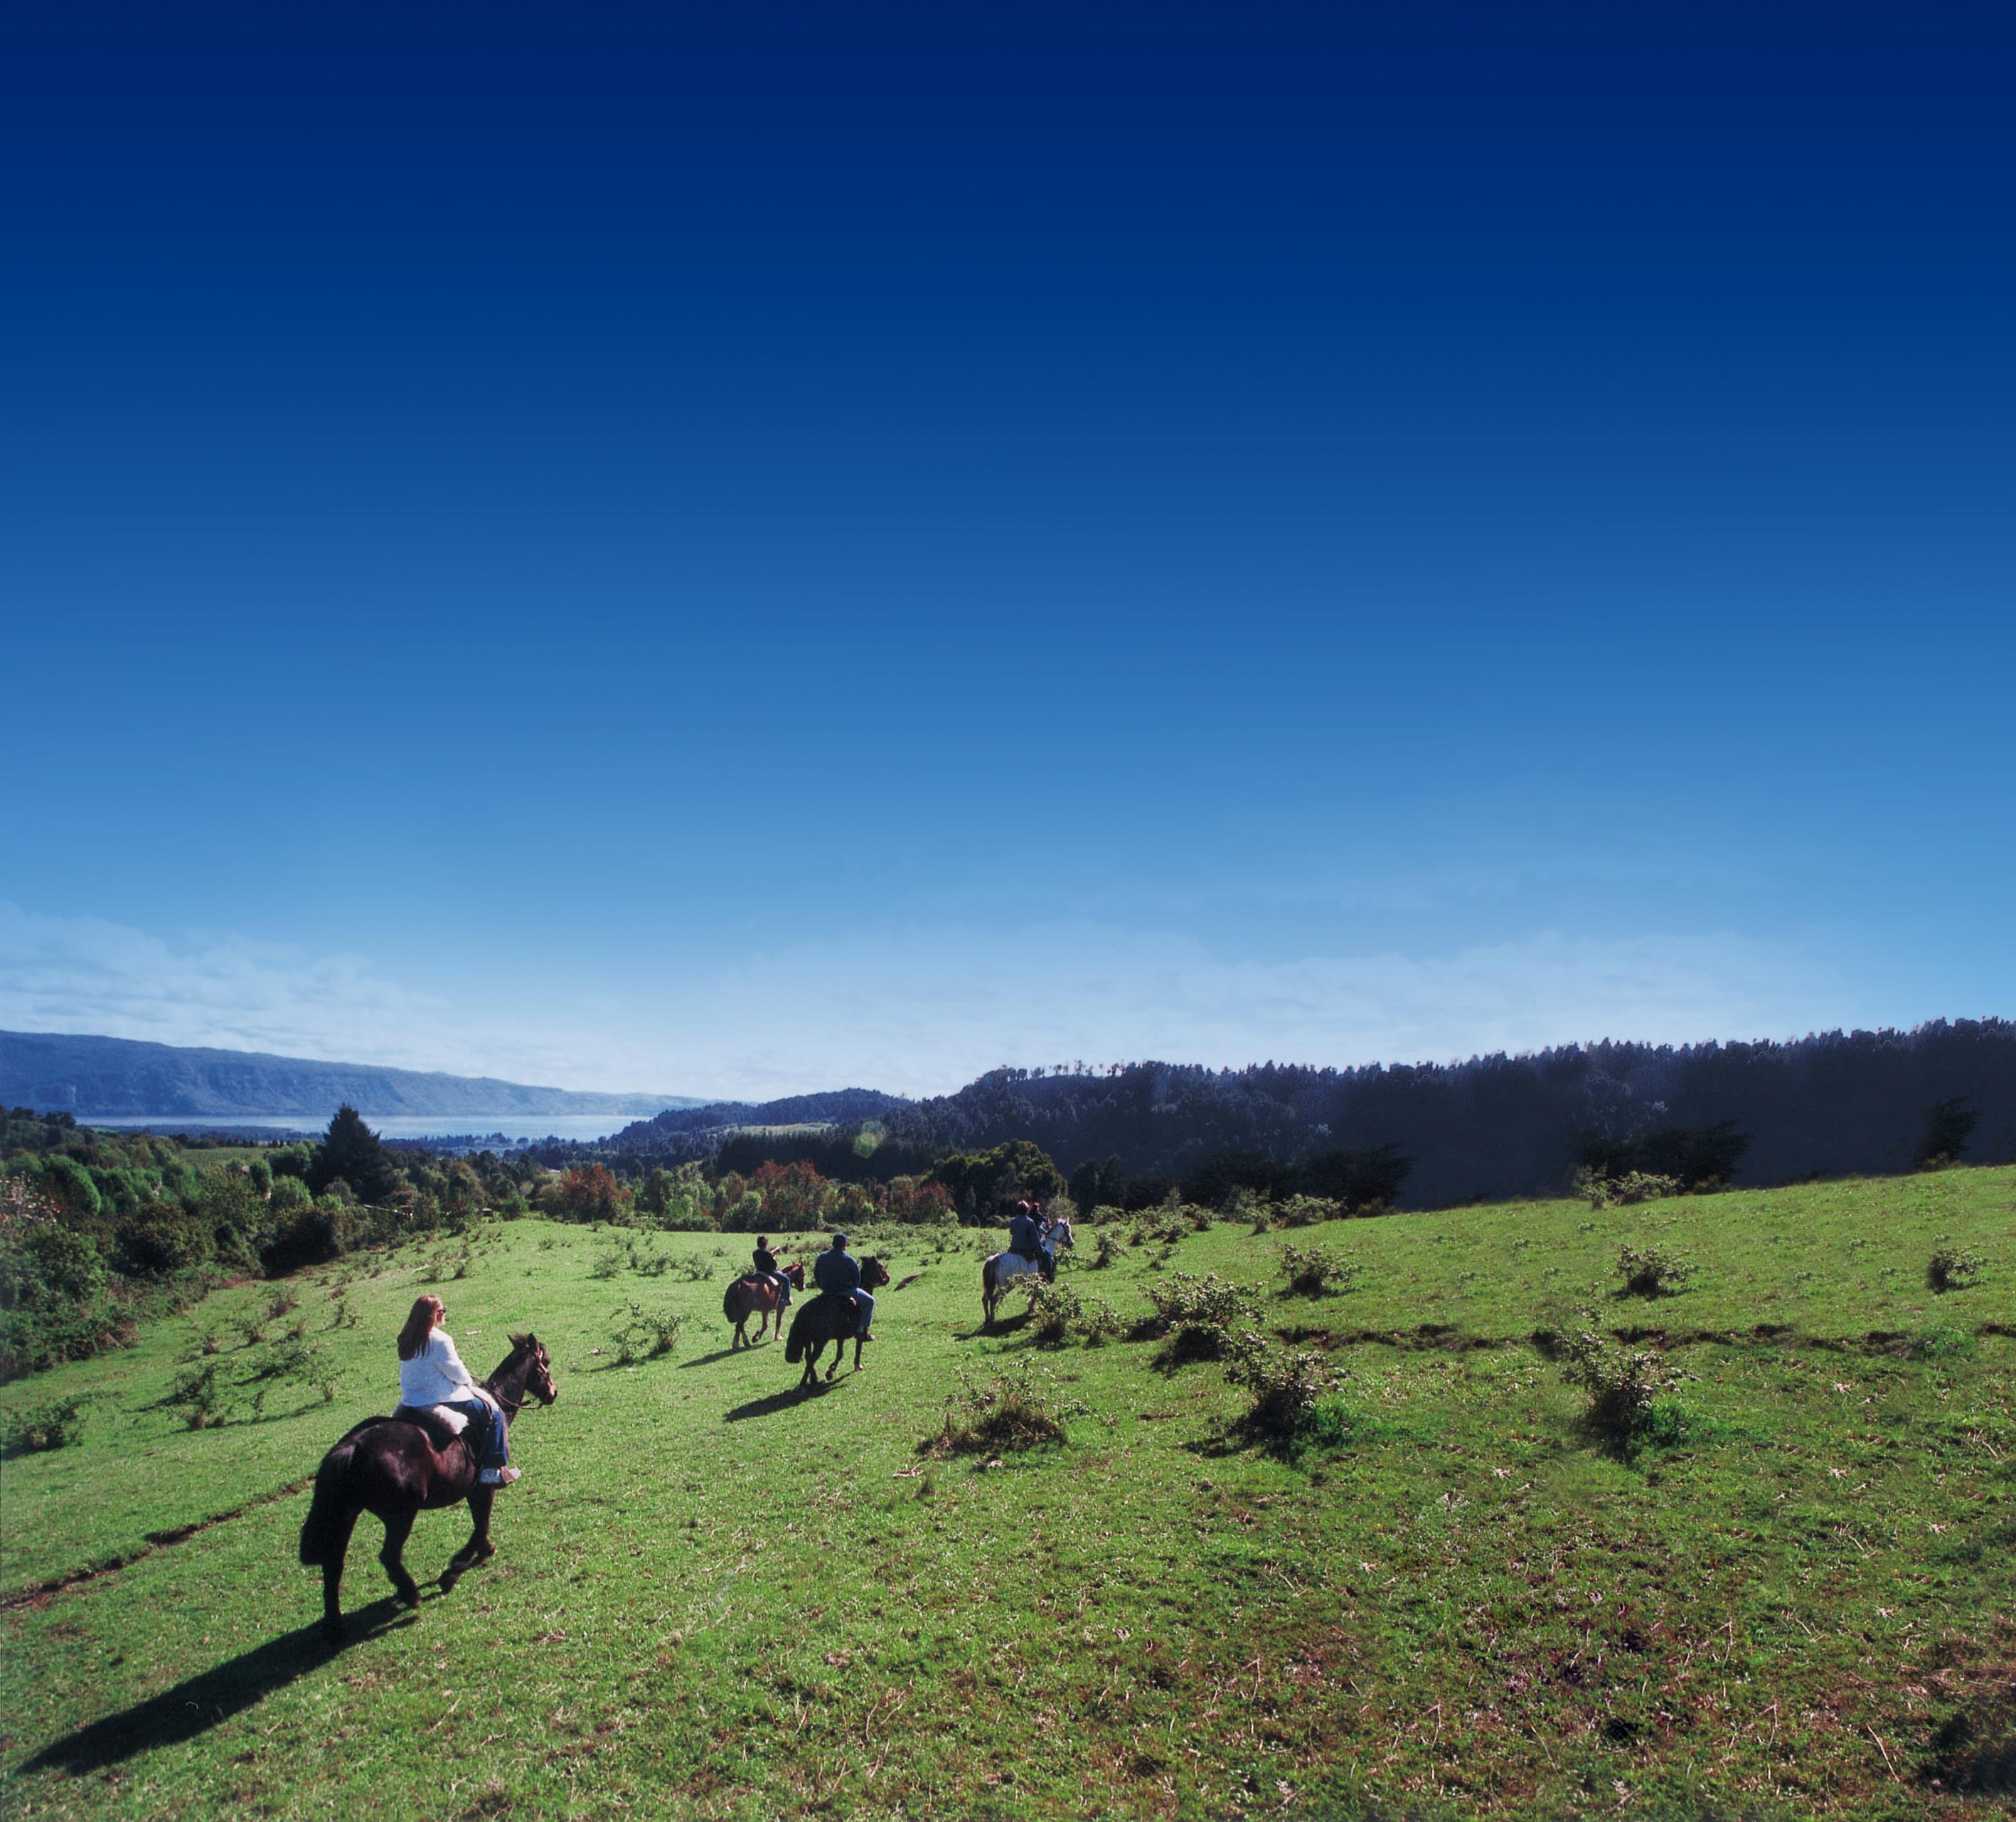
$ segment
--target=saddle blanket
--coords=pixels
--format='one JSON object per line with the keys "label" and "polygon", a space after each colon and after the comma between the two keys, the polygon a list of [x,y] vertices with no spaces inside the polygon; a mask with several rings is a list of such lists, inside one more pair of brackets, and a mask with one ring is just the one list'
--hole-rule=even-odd
{"label": "saddle blanket", "polygon": [[401,1404],[391,1413],[394,1421],[419,1423],[424,1426],[430,1424],[438,1425],[452,1436],[460,1436],[470,1421],[467,1413],[443,1404],[429,1407],[413,1407]]}

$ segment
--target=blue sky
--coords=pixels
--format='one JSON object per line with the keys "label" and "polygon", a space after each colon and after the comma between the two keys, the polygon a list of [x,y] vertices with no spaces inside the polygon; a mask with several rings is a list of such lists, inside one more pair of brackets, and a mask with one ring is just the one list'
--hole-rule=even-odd
{"label": "blue sky", "polygon": [[331,16],[58,13],[5,27],[0,110],[12,193],[0,279],[0,584],[13,605],[0,895],[0,1025],[219,1043],[614,1088],[760,1094],[852,1082],[931,1092],[1002,1061],[1416,1060],[1608,1035],[1671,1040],[2014,1013],[2016,355],[2009,27],[1978,8],[1900,14],[1460,11],[757,14],[693,23],[502,9]]}

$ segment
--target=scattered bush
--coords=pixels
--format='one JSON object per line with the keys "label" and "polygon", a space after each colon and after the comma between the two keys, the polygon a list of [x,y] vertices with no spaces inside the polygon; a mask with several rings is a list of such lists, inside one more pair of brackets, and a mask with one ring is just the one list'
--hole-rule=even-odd
{"label": "scattered bush", "polygon": [[220,1425],[228,1420],[224,1388],[218,1385],[218,1363],[212,1360],[178,1377],[160,1402],[166,1407],[180,1410],[187,1428],[196,1430]]}
{"label": "scattered bush", "polygon": [[1176,1271],[1164,1283],[1151,1287],[1149,1293],[1155,1312],[1136,1332],[1146,1337],[1168,1336],[1167,1356],[1172,1362],[1223,1357],[1234,1325],[1254,1319],[1253,1306],[1238,1287],[1215,1274],[1197,1275]]}
{"label": "scattered bush", "polygon": [[1618,1348],[1604,1332],[1590,1312],[1583,1311],[1565,1328],[1550,1330],[1542,1339],[1543,1349],[1560,1362],[1565,1381],[1587,1394],[1584,1423],[1606,1442],[1621,1447],[1658,1441],[1660,1431],[1678,1428],[1672,1413],[1662,1411],[1661,1404],[1673,1392],[1676,1384],[1674,1372],[1656,1351]]}
{"label": "scattered bush", "polygon": [[1957,1248],[1947,1237],[1941,1236],[1927,1266],[1926,1279],[1928,1287],[1937,1294],[1970,1288],[1978,1282],[1987,1263],[1982,1256],[1975,1251]]}
{"label": "scattered bush", "polygon": [[87,1394],[46,1400],[0,1414],[0,1459],[11,1458],[22,1454],[60,1449],[77,1441],[82,1430],[84,1413],[91,1400]]}
{"label": "scattered bush", "polygon": [[1930,1327],[1912,1341],[1909,1350],[1913,1358],[1931,1360],[1971,1357],[1977,1350],[1978,1340],[1972,1330],[1949,1323],[1939,1323]]}
{"label": "scattered bush", "polygon": [[949,1397],[941,1433],[926,1438],[919,1446],[920,1453],[989,1453],[1027,1449],[1066,1442],[1068,1422],[1089,1411],[1083,1402],[1060,1392],[1053,1375],[1025,1357],[1013,1368],[997,1370],[986,1384],[976,1385],[961,1371],[962,1391]]}
{"label": "scattered bush", "polygon": [[1319,1352],[1280,1348],[1254,1330],[1246,1330],[1230,1338],[1226,1345],[1227,1382],[1247,1392],[1250,1403],[1244,1422],[1250,1434],[1276,1443],[1290,1442],[1306,1423],[1320,1399],[1335,1390],[1339,1377]]}
{"label": "scattered bush", "polygon": [[1636,1248],[1627,1245],[1620,1249],[1619,1269],[1625,1276],[1622,1294],[1650,1298],[1679,1294],[1694,1276],[1694,1266],[1682,1255],[1658,1246]]}
{"label": "scattered bush", "polygon": [[1137,1246],[1154,1243],[1172,1247],[1196,1230],[1183,1209],[1165,1206],[1147,1211],[1130,1231],[1129,1239]]}
{"label": "scattered bush", "polygon": [[1060,1345],[1076,1338],[1088,1345],[1098,1345],[1121,1330],[1121,1321],[1111,1306],[1100,1298],[1087,1302],[1070,1287],[1061,1284],[1045,1285],[1038,1282],[1031,1297],[1031,1338],[1040,1345]]}
{"label": "scattered bush", "polygon": [[1251,1305],[1239,1286],[1215,1274],[1197,1275],[1180,1271],[1172,1273],[1165,1282],[1151,1287],[1149,1293],[1161,1334],[1183,1326],[1200,1326],[1222,1330],[1253,1314]]}
{"label": "scattered bush", "polygon": [[1296,1228],[1343,1219],[1349,1212],[1345,1201],[1334,1198],[1297,1194],[1276,1205],[1271,1212],[1273,1226],[1284,1228]]}
{"label": "scattered bush", "polygon": [[633,1299],[628,1302],[626,1320],[612,1333],[617,1351],[617,1365],[628,1366],[644,1359],[657,1358],[671,1351],[683,1323],[683,1316],[670,1309],[650,1310]]}
{"label": "scattered bush", "polygon": [[1068,1338],[1071,1327],[1083,1316],[1082,1301],[1074,1290],[1066,1285],[1057,1284],[1044,1284],[1039,1279],[1034,1283],[1029,1302],[1031,1338],[1041,1345],[1060,1345]]}
{"label": "scattered bush", "polygon": [[1102,1230],[1098,1233],[1096,1250],[1089,1263],[1092,1269],[1106,1269],[1114,1266],[1125,1256],[1125,1248],[1117,1233],[1109,1230]]}
{"label": "scattered bush", "polygon": [[1584,1166],[1575,1172],[1575,1190],[1593,1208],[1604,1208],[1679,1196],[1685,1192],[1686,1186],[1678,1176],[1632,1170],[1610,1176],[1593,1167]]}
{"label": "scattered bush", "polygon": [[1283,1249],[1280,1264],[1288,1279],[1288,1293],[1316,1297],[1339,1294],[1350,1288],[1362,1271],[1360,1264],[1346,1256],[1340,1249],[1290,1245]]}

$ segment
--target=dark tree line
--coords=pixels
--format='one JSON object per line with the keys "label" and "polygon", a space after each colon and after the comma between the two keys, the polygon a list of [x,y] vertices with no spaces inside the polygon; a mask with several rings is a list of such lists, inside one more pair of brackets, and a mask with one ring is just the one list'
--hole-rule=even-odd
{"label": "dark tree line", "polygon": [[[2016,1024],[1993,1020],[1931,1022],[1912,1030],[1822,1033],[1793,1042],[1668,1046],[1611,1042],[1476,1058],[1456,1064],[1326,1069],[1268,1064],[1237,1071],[1144,1062],[1098,1075],[997,1069],[950,1096],[909,1103],[880,1096],[881,1147],[862,1166],[871,1177],[1021,1139],[1031,1140],[1068,1173],[1117,1158],[1123,1185],[1093,1200],[1139,1203],[1150,1192],[1226,1176],[1273,1194],[1291,1182],[1306,1187],[1323,1158],[1413,1161],[1393,1195],[1407,1206],[1438,1206],[1561,1190],[1579,1165],[1759,1186],[1831,1176],[1894,1174],[1939,1158],[2016,1162]],[[587,1150],[622,1162],[712,1159],[750,1114],[777,1122],[779,1103],[708,1126],[709,1109],[684,1110],[648,1125],[675,1152],[636,1154],[630,1132],[596,1148],[556,1147],[555,1164]],[[844,1131],[794,1150],[796,1139],[751,1135],[736,1157],[805,1158],[827,1175],[854,1171],[840,1154],[855,1140]]]}

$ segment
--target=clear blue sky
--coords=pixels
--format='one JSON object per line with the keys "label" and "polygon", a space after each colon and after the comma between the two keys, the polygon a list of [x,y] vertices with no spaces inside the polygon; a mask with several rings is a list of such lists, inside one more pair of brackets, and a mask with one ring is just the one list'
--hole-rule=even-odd
{"label": "clear blue sky", "polygon": [[700,1094],[865,1084],[932,1091],[999,1061],[1413,1060],[1593,1037],[1744,1037],[2016,1010],[2016,140],[2008,17],[1989,10],[1330,9],[664,9],[653,23],[587,9],[39,9],[0,38],[0,139],[9,196],[0,259],[0,583],[9,603],[0,1021]]}

